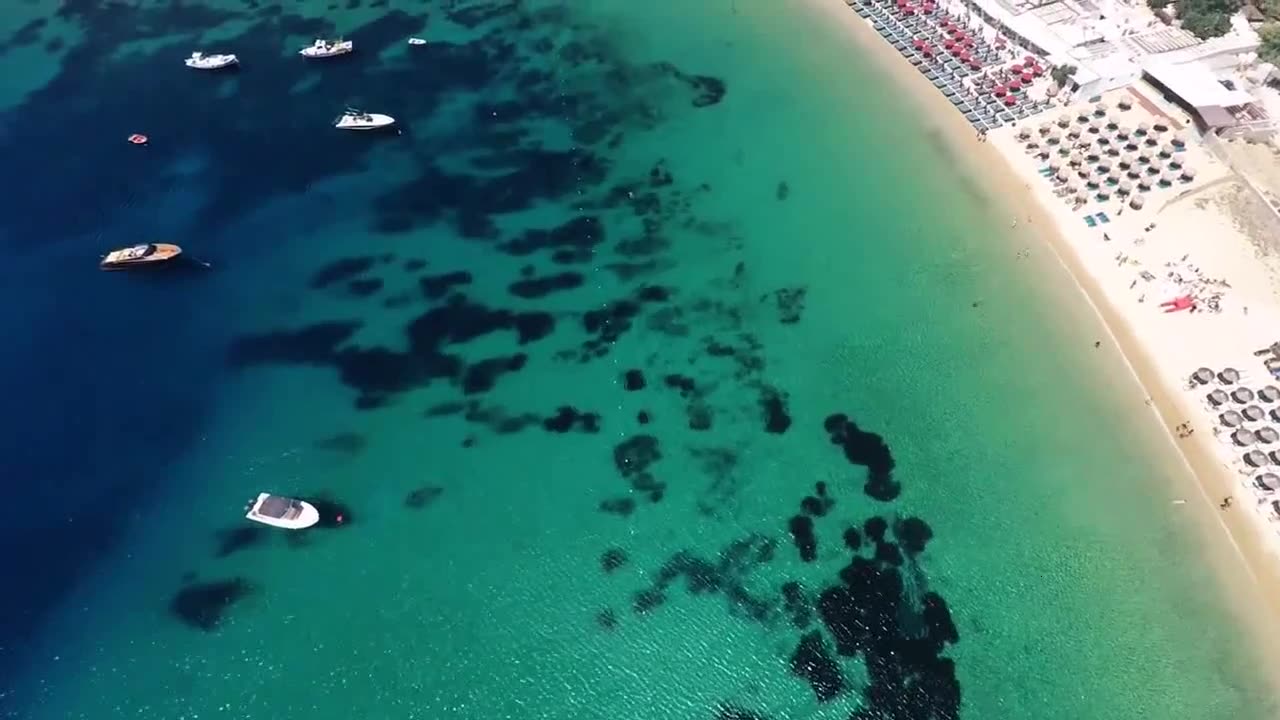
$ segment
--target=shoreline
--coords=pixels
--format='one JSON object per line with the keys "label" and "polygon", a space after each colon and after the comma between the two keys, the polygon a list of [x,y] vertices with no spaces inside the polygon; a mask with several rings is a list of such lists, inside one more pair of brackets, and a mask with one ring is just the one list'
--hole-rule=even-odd
{"label": "shoreline", "polygon": [[[1241,516],[1254,510],[1242,504],[1229,512],[1220,511],[1215,498],[1240,489],[1239,478],[1222,463],[1207,428],[1189,441],[1177,438],[1172,428],[1183,419],[1203,415],[1181,388],[1168,382],[1140,333],[1116,305],[1075,244],[1068,239],[1046,182],[1043,194],[1016,164],[1021,145],[1013,138],[1017,126],[1007,126],[991,132],[988,142],[979,142],[972,126],[938,90],[843,0],[810,0],[809,7],[843,25],[860,58],[869,61],[894,82],[949,154],[955,157],[965,177],[971,178],[999,210],[1015,218],[1028,218],[1009,234],[1033,248],[1046,247],[1088,305],[1137,386],[1150,401],[1145,409],[1159,425],[1170,447],[1174,448],[1198,492],[1185,502],[1196,507],[1194,522],[1221,547],[1205,548],[1234,614],[1250,618],[1250,630],[1265,628],[1265,638],[1259,638],[1258,646],[1275,648],[1280,607],[1280,563],[1259,532],[1255,518]],[[1058,111],[1050,111],[1023,122],[1032,126],[1054,119]],[[1004,143],[990,141],[998,136],[1008,137]]]}

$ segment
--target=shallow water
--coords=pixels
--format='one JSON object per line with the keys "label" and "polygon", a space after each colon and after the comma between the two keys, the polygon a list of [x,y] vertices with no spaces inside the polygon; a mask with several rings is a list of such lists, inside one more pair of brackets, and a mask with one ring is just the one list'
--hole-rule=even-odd
{"label": "shallow water", "polygon": [[[27,590],[7,597],[5,658],[20,679],[3,699],[12,717],[567,717],[1149,718],[1267,717],[1275,711],[1241,628],[1219,595],[1192,522],[1170,510],[1172,464],[1112,361],[1093,352],[1088,315],[1020,265],[991,207],[834,29],[804,10],[753,3],[444,3],[333,8],[259,2],[251,9],[157,4],[130,16],[78,6],[7,43],[2,62],[33,79],[26,90],[11,82],[1,141],[24,183],[4,198],[0,239],[25,262],[3,269],[3,328],[21,340],[4,373],[11,411],[4,440],[24,500],[4,511],[7,547],[5,571]],[[243,502],[261,489],[332,499],[347,507],[344,527],[292,535],[252,531],[238,517]],[[94,254],[141,237],[171,237],[211,266],[150,277],[96,273]],[[348,103],[398,116],[404,133],[371,139],[333,133],[325,123]],[[203,37],[240,54],[245,68],[224,78],[191,74],[178,61]],[[356,56],[310,65],[292,53],[314,36],[343,32],[358,43]],[[148,148],[128,148],[122,138],[140,130],[153,138]]]}

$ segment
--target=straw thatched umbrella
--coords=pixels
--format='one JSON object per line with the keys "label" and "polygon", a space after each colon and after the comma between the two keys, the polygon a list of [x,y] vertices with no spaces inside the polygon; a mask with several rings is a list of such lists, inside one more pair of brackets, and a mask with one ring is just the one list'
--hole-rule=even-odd
{"label": "straw thatched umbrella", "polygon": [[1254,433],[1257,440],[1265,444],[1270,444],[1280,440],[1280,433],[1274,427],[1268,426],[1263,426],[1254,431]]}
{"label": "straw thatched umbrella", "polygon": [[1113,184],[1118,184],[1121,180],[1121,175],[1118,169],[1112,169],[1108,175],[1108,181]]}
{"label": "straw thatched umbrella", "polygon": [[1127,171],[1126,175],[1130,178],[1135,180],[1140,178],[1142,173],[1140,168],[1136,166],[1130,166]]}
{"label": "straw thatched umbrella", "polygon": [[1081,165],[1084,161],[1084,157],[1081,153],[1077,152],[1073,152],[1070,156],[1069,160],[1069,164],[1073,166],[1077,166]]}
{"label": "straw thatched umbrella", "polygon": [[1089,109],[1083,107],[1078,110],[1076,117],[1077,121],[1081,123],[1086,123],[1090,119]]}
{"label": "straw thatched umbrella", "polygon": [[1057,180],[1064,183],[1068,182],[1071,178],[1071,173],[1065,169],[1058,170],[1056,176]]}
{"label": "straw thatched umbrella", "polygon": [[1268,403],[1273,403],[1280,399],[1280,389],[1273,385],[1268,385],[1261,388],[1257,391],[1257,397],[1262,401]]}
{"label": "straw thatched umbrella", "polygon": [[1137,185],[1140,190],[1149,190],[1151,187],[1151,179],[1145,176],[1143,176],[1136,179]]}
{"label": "straw thatched umbrella", "polygon": [[1249,405],[1240,411],[1243,417],[1249,422],[1257,422],[1262,421],[1265,417],[1265,412],[1257,405]]}
{"label": "straw thatched umbrella", "polygon": [[1121,181],[1118,186],[1120,194],[1124,195],[1128,195],[1132,193],[1133,187],[1132,183],[1126,180],[1127,181]]}
{"label": "straw thatched umbrella", "polygon": [[1206,385],[1214,380],[1215,374],[1211,368],[1201,366],[1191,374],[1189,379],[1192,384]]}
{"label": "straw thatched umbrella", "polygon": [[1105,102],[1098,102],[1094,107],[1094,114],[1097,116],[1102,116],[1106,114],[1108,107]]}
{"label": "straw thatched umbrella", "polygon": [[1122,95],[1117,102],[1118,107],[1122,110],[1128,110],[1132,108],[1132,102],[1131,98],[1127,95]]}
{"label": "straw thatched umbrella", "polygon": [[1229,385],[1237,382],[1240,378],[1239,371],[1231,367],[1227,367],[1218,373],[1217,378],[1220,383]]}
{"label": "straw thatched umbrella", "polygon": [[1063,113],[1065,114],[1060,115],[1057,121],[1059,127],[1065,128],[1070,125],[1070,115]]}
{"label": "straw thatched umbrella", "polygon": [[1195,176],[1195,172],[1194,168],[1189,166],[1182,167],[1181,173],[1182,177],[1189,181],[1194,180]]}
{"label": "straw thatched umbrella", "polygon": [[1138,152],[1138,157],[1140,161],[1145,163],[1150,162],[1152,158],[1152,152],[1148,149],[1144,148]]}
{"label": "straw thatched umbrella", "polygon": [[1088,129],[1090,133],[1096,134],[1100,132],[1101,128],[1101,122],[1096,118],[1089,121],[1088,125]]}
{"label": "straw thatched umbrella", "polygon": [[1255,397],[1254,391],[1247,387],[1240,386],[1233,389],[1230,394],[1232,400],[1237,403],[1242,404],[1247,404],[1253,401]]}
{"label": "straw thatched umbrella", "polygon": [[1219,416],[1219,422],[1224,426],[1232,428],[1239,427],[1244,421],[1243,417],[1236,410],[1228,410]]}
{"label": "straw thatched umbrella", "polygon": [[1171,157],[1175,151],[1174,146],[1170,143],[1166,143],[1161,146],[1160,151],[1163,156]]}
{"label": "straw thatched umbrella", "polygon": [[1100,186],[1097,190],[1097,195],[1100,200],[1104,200],[1109,198],[1111,194],[1110,188],[1104,185],[1105,186]]}
{"label": "straw thatched umbrella", "polygon": [[1132,166],[1134,162],[1134,156],[1126,153],[1119,159],[1118,163],[1120,167],[1124,168],[1128,168]]}
{"label": "straw thatched umbrella", "polygon": [[1211,405],[1216,407],[1225,404],[1229,399],[1229,397],[1225,391],[1216,388],[1205,395],[1205,400]]}
{"label": "straw thatched umbrella", "polygon": [[1137,210],[1141,210],[1145,202],[1144,196],[1140,195],[1134,195],[1130,200],[1129,205],[1132,209]]}
{"label": "straw thatched umbrella", "polygon": [[[1254,479],[1254,487],[1268,494],[1273,493],[1277,490],[1280,490],[1280,475],[1273,473],[1267,472],[1258,474]],[[1271,462],[1275,462],[1274,455]],[[1276,452],[1272,451],[1273,455]]]}
{"label": "straw thatched umbrella", "polygon": [[1140,122],[1137,127],[1136,133],[1139,135],[1146,135],[1150,133],[1151,127],[1148,122]]}
{"label": "straw thatched umbrella", "polygon": [[1127,126],[1123,125],[1119,125],[1116,130],[1116,138],[1123,140],[1129,138],[1131,134],[1130,130]]}
{"label": "straw thatched umbrella", "polygon": [[1242,447],[1246,447],[1254,444],[1257,440],[1253,432],[1245,428],[1238,428],[1231,434],[1231,438],[1235,444]]}
{"label": "straw thatched umbrella", "polygon": [[1164,184],[1172,184],[1176,179],[1173,173],[1168,171],[1165,171],[1160,174],[1160,182]]}
{"label": "straw thatched umbrella", "polygon": [[1088,175],[1085,179],[1086,188],[1091,189],[1095,189],[1099,187],[1101,183],[1097,177],[1093,175]]}

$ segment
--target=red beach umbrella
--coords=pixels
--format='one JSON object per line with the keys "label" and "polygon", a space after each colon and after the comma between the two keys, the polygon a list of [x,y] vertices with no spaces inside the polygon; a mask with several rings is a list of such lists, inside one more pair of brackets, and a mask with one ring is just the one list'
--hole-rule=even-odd
{"label": "red beach umbrella", "polygon": [[943,45],[945,49],[950,50],[955,46],[955,41],[949,38],[944,41]]}
{"label": "red beach umbrella", "polygon": [[1026,55],[1024,58],[1024,63],[1030,65],[1035,64],[1036,60],[1035,56],[1031,55]]}
{"label": "red beach umbrella", "polygon": [[1007,88],[1003,85],[999,85],[994,88],[993,93],[994,97],[1003,97],[1007,96],[1008,92]]}
{"label": "red beach umbrella", "polygon": [[969,69],[976,71],[981,70],[982,66],[980,62],[975,59],[969,62]]}
{"label": "red beach umbrella", "polygon": [[968,36],[966,36],[963,41],[963,45],[966,47],[973,47],[976,43],[975,38]]}
{"label": "red beach umbrella", "polygon": [[902,14],[905,16],[915,16],[916,10],[911,7],[907,7],[902,10]]}
{"label": "red beach umbrella", "polygon": [[1028,85],[1033,82],[1034,78],[1031,73],[1024,72],[1020,77],[1020,80],[1023,85]]}
{"label": "red beach umbrella", "polygon": [[913,47],[918,50],[922,49],[926,46],[925,41],[919,38],[915,38],[912,42]]}
{"label": "red beach umbrella", "polygon": [[1020,91],[1022,88],[1021,82],[1014,80],[1008,84],[1009,91],[1014,92]]}
{"label": "red beach umbrella", "polygon": [[1019,64],[1015,64],[1009,67],[1009,71],[1015,74],[1019,74],[1023,72],[1023,66]]}
{"label": "red beach umbrella", "polygon": [[936,7],[931,4],[924,4],[921,9],[924,14],[931,14],[935,11]]}
{"label": "red beach umbrella", "polygon": [[1011,107],[1017,103],[1017,98],[1011,95],[1006,95],[1003,99],[1005,106]]}

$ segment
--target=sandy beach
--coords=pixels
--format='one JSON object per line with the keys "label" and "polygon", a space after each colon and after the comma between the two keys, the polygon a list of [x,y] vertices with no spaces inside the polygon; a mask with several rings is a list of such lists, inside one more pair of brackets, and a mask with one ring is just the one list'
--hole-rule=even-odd
{"label": "sandy beach", "polygon": [[[1273,382],[1254,351],[1280,339],[1273,332],[1280,314],[1280,266],[1258,250],[1258,235],[1275,226],[1266,206],[1254,197],[1236,175],[1187,132],[1187,145],[1175,155],[1196,172],[1193,181],[1177,177],[1167,187],[1157,182],[1141,211],[1131,209],[1122,195],[1074,209],[1074,193],[1067,200],[1053,194],[1062,184],[1043,174],[1050,159],[1059,158],[1061,169],[1069,167],[1068,157],[1041,158],[1025,147],[1028,140],[1045,140],[1040,125],[1050,122],[1065,142],[1067,129],[1055,124],[1062,114],[1093,107],[1083,101],[1024,120],[1031,137],[1019,139],[1023,127],[1012,125],[991,132],[984,142],[942,94],[841,0],[811,0],[812,9],[845,26],[860,58],[871,59],[914,103],[933,128],[932,140],[945,143],[966,174],[1010,220],[1011,252],[1026,255],[1028,272],[1046,272],[1041,256],[1052,255],[1051,272],[1065,270],[1097,315],[1100,350],[1117,347],[1141,392],[1133,393],[1142,413],[1166,429],[1172,451],[1179,453],[1195,482],[1188,482],[1184,507],[1204,532],[1204,545],[1235,608],[1268,638],[1274,635],[1280,613],[1280,526],[1265,519],[1239,461],[1243,449],[1214,434],[1217,413],[1205,408],[1203,397],[1213,386],[1187,391],[1189,375],[1200,366],[1241,369],[1240,383],[1254,388]],[[1197,312],[1163,312],[1160,303],[1182,296],[1194,284],[1204,294],[1220,292],[1213,300],[1221,312],[1208,311],[1202,298]],[[1136,128],[1146,112],[1166,112],[1172,134],[1187,122],[1154,99],[1135,96],[1124,122]],[[1109,222],[1088,226],[1083,217],[1105,212]],[[1104,99],[1113,109],[1125,89]],[[1160,160],[1163,141],[1152,149],[1152,160]],[[1225,279],[1229,289],[1205,283]],[[1229,509],[1220,505],[1227,496],[1233,498]]]}

